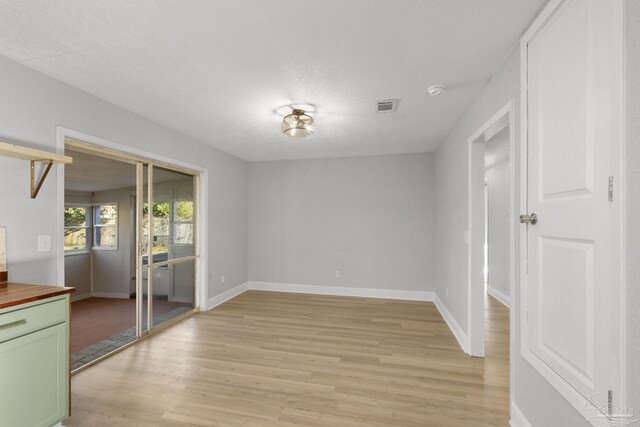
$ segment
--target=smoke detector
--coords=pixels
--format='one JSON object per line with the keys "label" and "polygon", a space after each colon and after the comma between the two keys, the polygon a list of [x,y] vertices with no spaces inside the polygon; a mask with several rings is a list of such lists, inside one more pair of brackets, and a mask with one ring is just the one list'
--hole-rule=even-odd
{"label": "smoke detector", "polygon": [[376,106],[376,112],[379,113],[385,113],[394,112],[396,109],[397,103],[397,99],[393,99],[391,100],[385,100],[377,101]]}
{"label": "smoke detector", "polygon": [[447,86],[439,84],[441,85],[434,85],[428,88],[428,92],[430,96],[435,96],[439,95],[445,91],[446,91],[446,87]]}

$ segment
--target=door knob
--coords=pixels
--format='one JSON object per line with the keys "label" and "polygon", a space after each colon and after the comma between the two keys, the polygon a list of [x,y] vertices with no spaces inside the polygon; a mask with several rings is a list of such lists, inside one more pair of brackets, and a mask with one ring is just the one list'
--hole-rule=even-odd
{"label": "door knob", "polygon": [[538,219],[536,212],[531,214],[526,214],[520,215],[520,223],[527,224],[531,223],[530,224],[534,225],[537,223]]}

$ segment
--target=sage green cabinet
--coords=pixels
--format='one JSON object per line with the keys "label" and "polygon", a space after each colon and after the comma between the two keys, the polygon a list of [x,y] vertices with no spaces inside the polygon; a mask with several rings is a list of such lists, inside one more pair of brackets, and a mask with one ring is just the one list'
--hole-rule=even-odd
{"label": "sage green cabinet", "polygon": [[68,417],[69,403],[69,295],[55,297],[0,310],[0,426],[23,427],[49,427]]}

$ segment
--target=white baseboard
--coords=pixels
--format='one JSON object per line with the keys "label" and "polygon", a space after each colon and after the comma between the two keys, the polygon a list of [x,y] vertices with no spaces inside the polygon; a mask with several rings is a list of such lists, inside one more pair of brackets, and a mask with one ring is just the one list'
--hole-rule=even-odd
{"label": "white baseboard", "polygon": [[193,303],[193,298],[191,297],[168,297],[168,301],[170,302],[185,303]]}
{"label": "white baseboard", "polygon": [[487,285],[487,292],[489,295],[493,297],[504,305],[508,308],[510,307],[510,297],[502,292],[491,286]]}
{"label": "white baseboard", "polygon": [[440,313],[462,349],[465,353],[469,354],[468,343],[467,336],[462,329],[455,319],[437,295],[435,296],[434,302]]}
{"label": "white baseboard", "polygon": [[437,308],[463,350],[467,353],[467,337],[453,317],[434,292],[428,291],[417,291],[382,289],[368,288],[336,287],[280,283],[251,281],[239,285],[208,300],[207,305],[207,311],[239,295],[248,290],[256,290],[274,292],[284,292],[308,294],[361,297],[405,300],[434,302]]}
{"label": "white baseboard", "polygon": [[338,287],[311,285],[292,284],[268,282],[250,281],[248,283],[249,289],[254,290],[277,292],[285,292],[322,295],[345,296],[374,298],[393,299],[421,301],[433,301],[435,296],[435,292],[423,291],[393,290],[389,289],[362,288],[350,287]]}
{"label": "white baseboard", "polygon": [[241,294],[249,289],[248,282],[244,282],[246,283],[241,284],[214,297],[210,298],[207,302],[206,306],[206,310],[209,310]]}
{"label": "white baseboard", "polygon": [[126,293],[119,293],[99,292],[94,292],[90,295],[93,297],[107,298],[124,299],[129,299],[131,298],[130,294]]}
{"label": "white baseboard", "polygon": [[70,299],[71,302],[74,302],[89,298],[93,296],[91,293],[84,293],[82,294],[72,294],[71,298]]}
{"label": "white baseboard", "polygon": [[510,427],[531,427],[531,425],[524,415],[519,409],[515,402],[511,400],[510,407]]}

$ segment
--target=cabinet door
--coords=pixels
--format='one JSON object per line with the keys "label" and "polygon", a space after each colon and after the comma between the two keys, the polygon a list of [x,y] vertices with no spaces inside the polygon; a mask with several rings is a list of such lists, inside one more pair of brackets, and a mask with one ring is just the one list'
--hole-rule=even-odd
{"label": "cabinet door", "polygon": [[65,323],[38,331],[0,344],[0,426],[23,427],[49,427],[65,418],[68,410],[68,391],[67,324]]}

